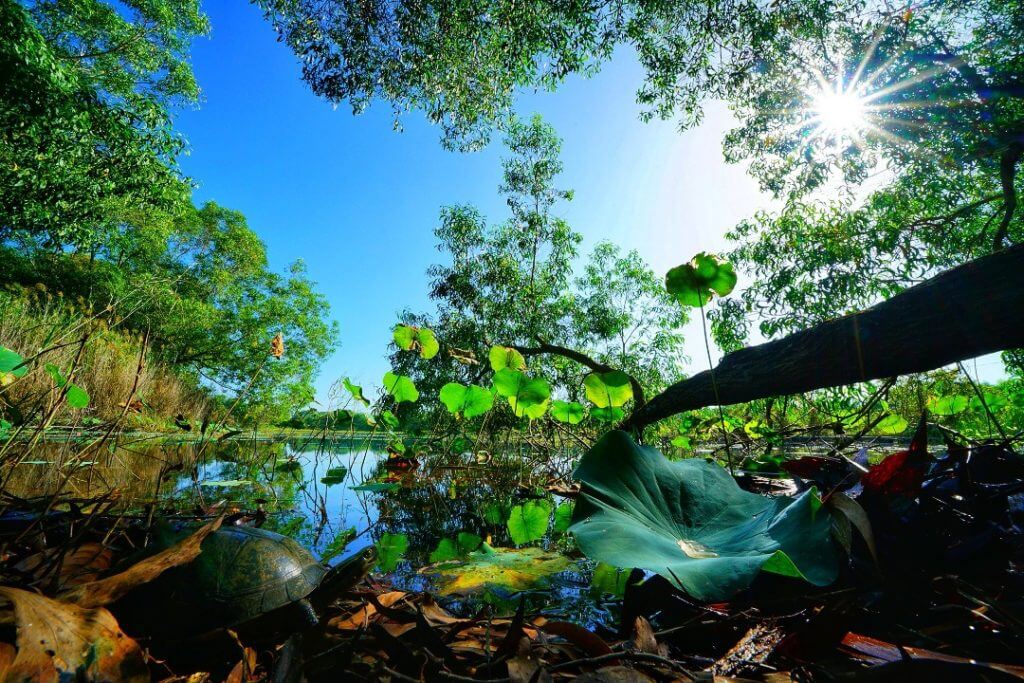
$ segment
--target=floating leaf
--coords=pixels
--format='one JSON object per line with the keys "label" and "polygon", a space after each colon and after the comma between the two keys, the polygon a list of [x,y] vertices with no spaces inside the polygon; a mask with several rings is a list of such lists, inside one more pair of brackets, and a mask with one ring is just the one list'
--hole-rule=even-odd
{"label": "floating leaf", "polygon": [[516,371],[524,371],[528,368],[525,359],[519,351],[510,347],[500,346],[493,346],[489,352],[489,360],[492,369],[497,372],[507,368]]}
{"label": "floating leaf", "polygon": [[582,483],[570,530],[583,552],[590,558],[616,566],[637,567],[657,573],[700,600],[723,600],[748,586],[762,569],[804,579],[816,585],[828,585],[838,574],[838,556],[831,539],[831,519],[812,490],[794,498],[771,498],[743,491],[726,471],[715,464],[696,459],[672,462],[650,447],[637,446],[625,432],[614,430],[601,439],[581,460],[573,476]]}
{"label": "floating leaf", "polygon": [[409,402],[414,402],[418,400],[419,394],[412,380],[408,376],[398,375],[390,371],[385,374],[383,382],[385,388],[393,397],[396,403]]}
{"label": "floating leaf", "polygon": [[572,425],[580,424],[585,416],[585,407],[579,403],[556,400],[552,402],[550,411],[552,418],[558,421]]}
{"label": "floating leaf", "polygon": [[513,542],[517,545],[522,545],[543,538],[548,529],[551,512],[551,505],[548,501],[541,499],[539,500],[529,500],[512,508],[507,521],[507,527]]}
{"label": "floating leaf", "polygon": [[633,390],[628,376],[619,370],[605,373],[592,373],[587,375],[584,382],[587,398],[599,408],[616,407],[622,406],[633,397]]}
{"label": "floating leaf", "polygon": [[722,260],[716,255],[700,252],[688,263],[672,269],[666,274],[666,290],[684,305],[695,307],[706,305],[714,295],[727,296],[734,288],[738,280],[731,263]]}
{"label": "floating leaf", "polygon": [[57,387],[65,390],[65,398],[69,407],[79,409],[87,407],[89,403],[89,396],[83,389],[75,384],[69,381],[53,363],[45,365],[45,369],[50,375],[54,383]]}
{"label": "floating leaf", "polygon": [[256,484],[254,481],[245,479],[234,479],[232,480],[214,480],[203,482],[199,485],[206,487],[232,488]]}
{"label": "floating leaf", "polygon": [[490,390],[475,385],[467,386],[452,382],[444,385],[440,391],[440,399],[452,414],[472,418],[485,414],[492,408],[494,397]]}
{"label": "floating leaf", "polygon": [[466,559],[446,561],[424,568],[423,572],[436,573],[446,578],[439,592],[443,595],[475,593],[489,587],[515,591],[521,591],[546,585],[546,577],[570,567],[570,560],[561,554],[547,552],[535,547],[518,549],[494,548],[484,542],[480,549],[469,554]]}
{"label": "floating leaf", "polygon": [[345,388],[350,394],[353,399],[367,407],[370,407],[370,402],[364,395],[362,387],[351,382],[349,378],[345,377],[342,381]]}
{"label": "floating leaf", "polygon": [[967,396],[957,395],[946,395],[948,396],[934,397],[928,401],[928,406],[931,412],[937,415],[946,416],[954,415],[962,412],[966,410],[969,402]]}
{"label": "floating leaf", "polygon": [[439,343],[434,333],[430,329],[400,324],[393,329],[393,338],[397,346],[403,350],[417,351],[423,359],[433,358],[439,352]]}
{"label": "floating leaf", "polygon": [[0,374],[10,373],[15,377],[22,377],[27,373],[28,369],[26,365],[23,365],[24,359],[21,355],[0,345]]}
{"label": "floating leaf", "polygon": [[404,555],[408,547],[409,541],[407,535],[400,533],[396,534],[388,533],[383,533],[375,545],[378,553],[377,567],[384,573],[388,573],[395,570],[399,561]]}
{"label": "floating leaf", "polygon": [[348,473],[348,468],[344,466],[330,468],[326,471],[325,475],[320,482],[329,486],[339,484],[343,482]]}

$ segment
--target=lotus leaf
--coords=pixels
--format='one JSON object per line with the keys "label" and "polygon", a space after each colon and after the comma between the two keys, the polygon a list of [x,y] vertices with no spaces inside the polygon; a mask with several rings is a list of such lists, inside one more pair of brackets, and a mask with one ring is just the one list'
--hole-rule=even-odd
{"label": "lotus leaf", "polygon": [[587,398],[599,408],[618,407],[623,405],[633,397],[633,390],[628,376],[619,370],[605,373],[592,373],[587,375],[584,382]]}
{"label": "lotus leaf", "polygon": [[684,305],[695,307],[706,305],[715,294],[726,296],[733,290],[737,282],[737,278],[731,263],[722,260],[716,255],[700,252],[688,263],[672,269],[666,274],[666,290]]}
{"label": "lotus leaf", "polygon": [[541,499],[539,500],[530,500],[512,508],[507,521],[507,527],[513,541],[517,546],[541,539],[547,531],[552,508],[548,501]]}
{"label": "lotus leaf", "polygon": [[417,351],[423,359],[433,358],[438,352],[440,347],[435,334],[429,329],[399,323],[393,330],[393,338],[397,346],[403,350]]}
{"label": "lotus leaf", "polygon": [[489,352],[489,359],[492,369],[497,372],[506,368],[517,371],[522,371],[526,370],[527,366],[525,359],[521,353],[515,349],[509,347],[499,346],[493,346]]}
{"label": "lotus leaf", "polygon": [[24,359],[21,355],[0,345],[0,374],[10,373],[16,377],[21,377],[25,375],[28,370],[27,366],[23,365]]}
{"label": "lotus leaf", "polygon": [[585,411],[584,406],[578,403],[556,400],[551,403],[551,415],[555,420],[572,425],[580,424],[585,416]]}
{"label": "lotus leaf", "polygon": [[414,402],[418,400],[419,394],[412,380],[408,376],[398,375],[389,371],[384,375],[383,382],[385,388],[393,397],[396,403],[409,402]]}
{"label": "lotus leaf", "polygon": [[621,421],[624,416],[624,411],[620,408],[616,407],[598,408],[591,408],[590,414],[592,419],[601,422],[612,423]]}
{"label": "lotus leaf", "polygon": [[342,380],[345,388],[351,395],[353,399],[367,407],[370,407],[370,401],[365,397],[362,387],[351,382],[351,380],[347,377]]}
{"label": "lotus leaf", "polygon": [[548,552],[536,547],[518,549],[494,548],[484,542],[479,550],[472,552],[463,560],[451,560],[427,567],[423,571],[436,573],[450,580],[443,582],[440,591],[442,595],[474,593],[487,588],[502,588],[516,591],[545,586],[548,575],[562,571],[570,566],[570,560],[561,554]]}
{"label": "lotus leaf", "polygon": [[969,402],[967,396],[957,395],[949,395],[932,398],[928,403],[928,407],[935,415],[948,416],[957,414],[967,409]]}
{"label": "lotus leaf", "polygon": [[409,540],[406,534],[399,533],[395,534],[389,533],[383,533],[375,545],[378,553],[378,557],[377,566],[382,572],[387,573],[395,570],[399,561],[404,555],[408,548]]}
{"label": "lotus leaf", "polygon": [[570,529],[582,551],[592,559],[621,567],[636,567],[657,573],[700,600],[724,600],[748,586],[762,569],[806,580],[815,585],[828,585],[838,574],[838,553],[831,540],[831,518],[812,489],[795,498],[767,497],[743,491],[725,470],[713,463],[695,459],[672,462],[652,448],[637,445],[624,431],[611,431],[583,456],[573,476],[582,483]]}
{"label": "lotus leaf", "polygon": [[543,415],[547,409],[551,392],[549,383],[542,379],[532,379],[523,373],[509,368],[504,368],[494,374],[493,383],[494,389],[499,395],[506,397],[516,416],[521,417],[525,416],[531,419],[535,419]]}
{"label": "lotus leaf", "polygon": [[494,396],[490,390],[475,385],[465,386],[451,381],[443,386],[439,394],[441,400],[452,414],[469,418],[477,417],[486,413],[492,408]]}

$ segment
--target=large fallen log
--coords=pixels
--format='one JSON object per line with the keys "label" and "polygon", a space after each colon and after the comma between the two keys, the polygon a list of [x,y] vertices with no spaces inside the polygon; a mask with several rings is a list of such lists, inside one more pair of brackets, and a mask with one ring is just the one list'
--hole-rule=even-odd
{"label": "large fallen log", "polygon": [[992,352],[1024,346],[1024,244],[977,259],[940,274],[866,310],[823,323],[778,340],[740,350],[726,355],[712,373],[705,371],[674,384],[635,411],[623,424],[623,429],[637,429],[680,412],[718,404],[725,405],[925,371]]}

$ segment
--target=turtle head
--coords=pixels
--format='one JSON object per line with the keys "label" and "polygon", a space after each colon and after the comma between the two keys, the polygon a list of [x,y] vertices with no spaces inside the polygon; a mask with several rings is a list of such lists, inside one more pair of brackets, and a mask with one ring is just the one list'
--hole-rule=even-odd
{"label": "turtle head", "polygon": [[326,606],[341,594],[350,589],[367,575],[376,563],[378,555],[376,548],[372,545],[359,551],[337,564],[325,573],[319,585],[309,597],[316,607]]}

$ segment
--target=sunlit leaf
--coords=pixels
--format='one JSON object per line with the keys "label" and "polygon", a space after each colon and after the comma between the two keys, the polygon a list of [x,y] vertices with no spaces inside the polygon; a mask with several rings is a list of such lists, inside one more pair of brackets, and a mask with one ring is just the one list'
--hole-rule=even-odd
{"label": "sunlit leaf", "polygon": [[492,408],[494,397],[490,390],[475,385],[467,386],[452,382],[443,386],[439,395],[442,402],[453,415],[461,415],[467,418],[473,418],[484,414]]}
{"label": "sunlit leaf", "polygon": [[666,274],[666,290],[684,305],[695,307],[706,305],[714,295],[725,296],[732,292],[737,282],[737,278],[731,263],[722,260],[716,255],[700,252],[688,263],[672,269]]}
{"label": "sunlit leaf", "polygon": [[906,430],[908,426],[908,422],[898,414],[890,413],[883,418],[874,428],[879,434],[890,435],[900,434]]}
{"label": "sunlit leaf", "polygon": [[572,425],[580,424],[586,415],[584,406],[578,403],[556,400],[551,403],[550,411],[552,418],[558,421]]}
{"label": "sunlit leaf", "polygon": [[548,530],[551,512],[551,505],[547,500],[539,499],[537,500],[529,500],[512,508],[507,521],[507,527],[513,542],[517,545],[521,545],[542,539]]}
{"label": "sunlit leaf", "polygon": [[571,523],[571,519],[574,505],[571,501],[565,501],[558,505],[555,510],[553,529],[558,533],[565,533],[568,529]]}
{"label": "sunlit leaf", "polygon": [[966,410],[969,402],[967,397],[962,395],[946,395],[948,396],[934,397],[928,401],[928,408],[933,414],[943,416],[951,416],[962,412]]}
{"label": "sunlit leaf", "polygon": [[370,402],[364,395],[362,387],[351,382],[349,378],[345,377],[342,381],[345,388],[356,401],[368,407],[370,406]]}
{"label": "sunlit leaf", "polygon": [[805,579],[815,585],[828,585],[838,576],[838,554],[831,537],[831,518],[811,489],[795,498],[763,496],[742,490],[725,469],[701,459],[670,461],[652,448],[637,445],[624,431],[611,431],[583,456],[573,476],[582,484],[570,529],[582,551],[590,558],[616,566],[639,568],[657,573],[699,600],[724,600],[748,586],[762,570]]}
{"label": "sunlit leaf", "polygon": [[977,395],[970,397],[969,408],[973,411],[984,412],[986,406],[990,412],[995,413],[1009,405],[1009,401],[1002,395],[986,391],[983,392],[984,406]]}
{"label": "sunlit leaf", "polygon": [[671,440],[671,445],[683,449],[687,449],[691,448],[691,441],[689,437],[682,435],[678,435]]}
{"label": "sunlit leaf", "polygon": [[510,347],[498,346],[493,346],[489,352],[489,359],[492,369],[497,372],[507,368],[516,371],[524,371],[528,368],[525,359],[519,351]]}
{"label": "sunlit leaf", "polygon": [[375,544],[378,554],[377,566],[380,571],[384,573],[388,573],[394,571],[408,548],[409,540],[407,535],[400,533],[394,534],[385,532]]}
{"label": "sunlit leaf", "polygon": [[418,400],[419,394],[411,378],[388,371],[383,378],[383,383],[387,392],[392,395],[396,403],[409,402],[414,402]]}
{"label": "sunlit leaf", "polygon": [[17,377],[21,377],[25,375],[28,370],[27,366],[23,365],[24,359],[22,356],[10,349],[0,346],[0,374],[9,373]]}
{"label": "sunlit leaf", "polygon": [[619,370],[605,373],[592,373],[587,375],[584,380],[584,385],[587,397],[593,404],[600,408],[617,407],[622,406],[633,397],[633,390],[628,376]]}
{"label": "sunlit leaf", "polygon": [[494,548],[485,543],[479,549],[471,553],[464,559],[456,559],[435,564],[420,571],[437,574],[442,577],[440,593],[444,595],[474,593],[493,586],[514,592],[547,586],[547,577],[568,568],[572,562],[561,554],[547,552],[535,547],[518,549]]}
{"label": "sunlit leaf", "polygon": [[397,324],[393,331],[393,338],[399,349],[417,351],[423,359],[433,358],[439,352],[439,344],[435,334],[430,329],[402,324]]}
{"label": "sunlit leaf", "polygon": [[493,383],[495,391],[500,395],[506,397],[509,403],[517,417],[525,416],[531,419],[539,418],[546,412],[551,391],[548,383],[542,379],[532,379],[521,372],[508,368],[504,368],[494,374]]}
{"label": "sunlit leaf", "polygon": [[68,380],[54,364],[50,363],[45,365],[45,369],[51,377],[55,385],[65,391],[65,399],[69,407],[79,409],[87,407],[89,403],[89,397],[86,391],[77,385],[68,381]]}

